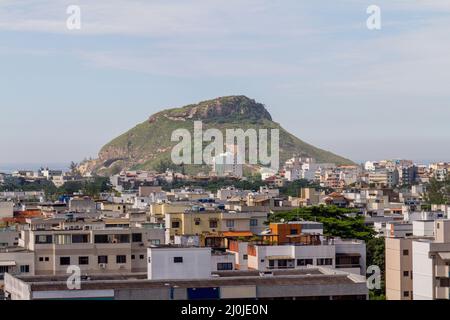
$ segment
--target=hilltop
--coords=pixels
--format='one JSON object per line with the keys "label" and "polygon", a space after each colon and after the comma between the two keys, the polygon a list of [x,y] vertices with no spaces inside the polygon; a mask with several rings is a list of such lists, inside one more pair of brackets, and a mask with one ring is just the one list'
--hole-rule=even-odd
{"label": "hilltop", "polygon": [[[171,142],[171,136],[173,131],[180,128],[188,129],[192,134],[195,121],[201,120],[203,124],[203,130],[210,128],[217,128],[223,132],[227,129],[234,129],[241,128],[245,130],[249,128],[260,129],[280,129],[280,159],[281,163],[290,158],[294,154],[315,158],[318,162],[330,162],[338,164],[352,164],[352,161],[324,150],[315,147],[301,140],[288,132],[277,123],[273,121],[272,117],[263,104],[244,96],[229,96],[214,99],[178,108],[164,110],[153,115],[148,119],[105,145],[100,151],[98,159],[82,164],[80,168],[84,171],[92,171],[102,174],[108,174],[115,173],[123,169],[132,169],[151,170],[156,169],[163,163],[169,163],[171,151],[176,142]],[[208,169],[203,166],[188,165],[186,169],[187,173],[196,173],[202,171],[207,173]]]}

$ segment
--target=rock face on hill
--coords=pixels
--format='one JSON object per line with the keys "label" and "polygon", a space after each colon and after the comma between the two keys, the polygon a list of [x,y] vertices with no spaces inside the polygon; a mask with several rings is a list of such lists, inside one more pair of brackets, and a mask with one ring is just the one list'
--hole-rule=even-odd
{"label": "rock face on hill", "polygon": [[[100,151],[98,159],[84,163],[80,167],[82,171],[90,171],[100,174],[112,174],[124,169],[159,170],[165,165],[169,165],[172,148],[178,143],[171,141],[172,132],[177,129],[184,128],[190,131],[193,136],[194,121],[202,121],[204,130],[215,128],[220,130],[225,134],[226,129],[241,129],[246,130],[250,128],[257,129],[280,129],[280,157],[281,163],[290,158],[295,154],[314,158],[319,162],[330,162],[338,164],[352,164],[352,161],[313,146],[304,142],[285,130],[277,123],[273,121],[271,115],[262,104],[243,96],[228,96],[202,102],[178,108],[164,110],[153,115],[147,120],[106,144]],[[208,167],[199,165],[185,165],[186,173],[208,172]],[[258,169],[250,166],[246,169]]]}

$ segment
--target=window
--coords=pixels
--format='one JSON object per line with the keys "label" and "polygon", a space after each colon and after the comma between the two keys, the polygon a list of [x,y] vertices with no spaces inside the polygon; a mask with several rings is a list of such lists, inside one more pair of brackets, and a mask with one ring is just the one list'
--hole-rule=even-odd
{"label": "window", "polygon": [[44,258],[45,262],[49,262],[49,257],[46,257]]}
{"label": "window", "polygon": [[274,268],[275,265],[274,260],[269,260],[269,268]]}
{"label": "window", "polygon": [[183,257],[174,257],[174,263],[183,263]]}
{"label": "window", "polygon": [[28,273],[30,272],[30,268],[29,265],[21,265],[20,268],[20,272],[23,273]]}
{"label": "window", "polygon": [[281,268],[287,268],[287,260],[278,260],[278,267]]}
{"label": "window", "polygon": [[410,295],[409,291],[405,291],[404,293],[403,291],[403,297],[408,298]]}
{"label": "window", "polygon": [[88,243],[89,241],[88,235],[87,234],[83,234],[81,235],[72,235],[72,243]]}
{"label": "window", "polygon": [[80,256],[79,259],[79,265],[89,265],[89,257],[85,256]]}
{"label": "window", "polygon": [[135,260],[135,255],[131,255],[131,259],[134,260]]}
{"label": "window", "polygon": [[227,220],[226,223],[226,227],[229,228],[234,228],[235,224],[235,221],[233,220]]}
{"label": "window", "polygon": [[218,263],[217,266],[217,270],[220,271],[228,271],[233,270],[233,264],[231,263]]}
{"label": "window", "polygon": [[130,243],[130,235],[128,234],[115,234],[111,235],[95,235],[94,238],[94,242],[97,243],[103,244],[112,243]]}
{"label": "window", "polygon": [[210,220],[209,225],[210,223],[210,228],[213,229],[218,227],[218,224],[216,220]]}
{"label": "window", "polygon": [[409,272],[408,271],[404,271],[403,274],[404,277],[409,277]]}
{"label": "window", "polygon": [[296,229],[291,229],[290,231],[290,235],[297,235],[298,234],[298,230]]}
{"label": "window", "polygon": [[112,242],[121,243],[130,243],[130,235],[128,234],[117,234],[119,235],[114,235],[113,238]]}
{"label": "window", "polygon": [[246,254],[247,255],[243,255],[243,260],[248,260],[248,255]]}
{"label": "window", "polygon": [[297,262],[297,266],[304,266],[313,265],[313,259],[298,259]]}
{"label": "window", "polygon": [[94,240],[95,243],[108,243],[108,235],[95,235]]}
{"label": "window", "polygon": [[70,262],[70,257],[60,257],[60,265],[68,265],[72,264]]}
{"label": "window", "polygon": [[117,255],[116,258],[116,263],[119,264],[125,264],[127,259],[126,260],[126,255]]}
{"label": "window", "polygon": [[38,244],[52,244],[53,239],[52,236],[53,235],[36,235],[35,238],[35,243]]}
{"label": "window", "polygon": [[329,258],[324,258],[326,259],[317,259],[317,265],[320,266],[329,266],[333,264],[333,260]]}
{"label": "window", "polygon": [[140,255],[139,258],[140,260],[144,260],[145,258],[145,256],[144,255]]}
{"label": "window", "polygon": [[403,256],[408,256],[409,254],[409,250],[403,250]]}
{"label": "window", "polygon": [[172,228],[180,228],[180,222],[176,221],[173,221],[172,224]]}
{"label": "window", "polygon": [[72,236],[69,234],[58,234],[54,236],[54,243],[58,245],[68,245],[72,243]]}
{"label": "window", "polygon": [[39,262],[43,262],[44,261],[44,257],[39,257]]}
{"label": "window", "polygon": [[132,236],[132,242],[142,242],[142,234],[140,233],[133,233]]}
{"label": "window", "polygon": [[108,262],[108,256],[102,255],[103,256],[98,256],[98,263],[101,264],[107,264]]}
{"label": "window", "polygon": [[258,220],[256,219],[250,219],[250,225],[251,227],[255,227],[258,226]]}
{"label": "window", "polygon": [[162,240],[156,239],[151,240],[149,241],[151,245],[160,245],[161,241]]}

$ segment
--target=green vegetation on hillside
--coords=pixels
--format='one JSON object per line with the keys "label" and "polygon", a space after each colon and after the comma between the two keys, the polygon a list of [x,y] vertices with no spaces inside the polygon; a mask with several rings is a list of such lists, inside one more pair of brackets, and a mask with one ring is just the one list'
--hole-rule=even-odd
{"label": "green vegetation on hillside", "polygon": [[[338,164],[351,164],[352,161],[315,147],[300,140],[285,130],[277,123],[272,121],[270,115],[263,105],[243,96],[232,97],[224,97],[180,108],[166,110],[153,115],[149,120],[142,123],[108,143],[101,150],[99,154],[101,162],[97,169],[100,174],[110,174],[113,167],[116,171],[118,166],[122,169],[134,169],[151,170],[156,169],[161,162],[170,159],[171,150],[178,142],[171,142],[171,133],[177,129],[186,129],[193,134],[194,120],[203,120],[203,131],[212,128],[219,129],[225,137],[226,129],[241,129],[246,130],[250,128],[257,130],[262,129],[280,129],[280,159],[282,163],[296,154],[312,157],[321,162],[332,162]],[[187,164],[185,169],[188,174],[194,174],[200,172],[208,173],[211,168],[204,166]],[[269,131],[269,144],[271,135]]]}

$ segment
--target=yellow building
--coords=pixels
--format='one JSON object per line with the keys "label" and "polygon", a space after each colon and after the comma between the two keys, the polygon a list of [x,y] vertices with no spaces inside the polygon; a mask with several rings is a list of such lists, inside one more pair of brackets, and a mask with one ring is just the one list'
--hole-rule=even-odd
{"label": "yellow building", "polygon": [[150,215],[152,219],[153,222],[161,223],[165,221],[165,217],[167,213],[168,214],[182,213],[186,210],[190,209],[193,205],[185,202],[181,202],[183,203],[152,203],[150,206]]}
{"label": "yellow building", "polygon": [[175,235],[187,235],[212,236],[210,235],[218,236],[221,228],[221,211],[198,211],[190,209],[183,212],[173,213],[169,213],[165,215],[166,229],[169,233],[170,240],[173,241]]}

